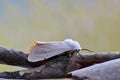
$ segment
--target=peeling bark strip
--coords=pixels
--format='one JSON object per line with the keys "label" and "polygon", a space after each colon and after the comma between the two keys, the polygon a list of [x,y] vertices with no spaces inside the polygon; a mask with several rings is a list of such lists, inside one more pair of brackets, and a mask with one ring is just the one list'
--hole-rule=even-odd
{"label": "peeling bark strip", "polygon": [[24,67],[28,67],[28,70],[12,72],[6,72],[0,73],[0,78],[23,79],[38,79],[55,78],[62,78],[66,77],[67,73],[71,71],[77,70],[78,69],[87,67],[97,63],[99,63],[114,59],[120,58],[120,53],[118,52],[110,52],[96,53],[76,55],[72,57],[72,58],[67,55],[56,56],[47,60],[46,60],[43,62],[29,62],[27,59],[27,57],[28,55],[21,51],[17,51],[12,49],[9,49],[4,47],[0,47],[0,64],[6,64],[11,65]]}
{"label": "peeling bark strip", "polygon": [[116,60],[111,60],[103,63],[97,64],[96,64],[92,66],[77,70],[70,72],[69,75],[73,76],[79,79],[80,80],[120,80],[120,59],[114,59]]}

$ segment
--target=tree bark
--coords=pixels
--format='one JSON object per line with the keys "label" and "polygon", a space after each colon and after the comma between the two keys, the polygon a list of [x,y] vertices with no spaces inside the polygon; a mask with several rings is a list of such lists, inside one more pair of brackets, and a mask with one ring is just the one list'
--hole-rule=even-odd
{"label": "tree bark", "polygon": [[91,66],[91,65],[115,59],[120,58],[120,53],[118,52],[108,52],[96,53],[84,54],[76,55],[71,57],[67,55],[56,56],[47,60],[40,62],[42,61],[38,62],[29,62],[27,59],[27,57],[28,55],[21,51],[13,50],[14,49],[9,49],[4,47],[0,47],[0,64],[6,64],[11,65],[25,67],[29,69],[25,70],[12,72],[4,72],[0,73],[0,78],[19,79],[44,79],[48,78],[46,79],[55,78],[64,78],[66,77],[68,72],[83,68]]}

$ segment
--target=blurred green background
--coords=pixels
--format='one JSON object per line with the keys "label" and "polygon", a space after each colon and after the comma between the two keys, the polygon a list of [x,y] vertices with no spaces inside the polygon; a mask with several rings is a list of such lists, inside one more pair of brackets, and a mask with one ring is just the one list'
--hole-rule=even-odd
{"label": "blurred green background", "polygon": [[[71,38],[78,41],[81,44],[82,48],[87,48],[94,51],[98,52],[113,51],[120,51],[120,43],[119,45],[120,37],[119,38],[120,30],[120,0],[0,0],[0,45],[19,50],[25,51],[31,43],[32,42],[37,40],[38,41],[61,41],[67,38]],[[4,69],[0,67],[0,71]]]}

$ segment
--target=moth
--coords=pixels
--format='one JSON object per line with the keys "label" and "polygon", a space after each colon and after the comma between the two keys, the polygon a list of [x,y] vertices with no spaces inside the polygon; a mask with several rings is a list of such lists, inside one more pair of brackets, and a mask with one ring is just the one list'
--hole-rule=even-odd
{"label": "moth", "polygon": [[28,57],[28,61],[33,62],[42,61],[58,55],[65,54],[65,52],[70,51],[75,51],[77,54],[81,49],[81,47],[79,43],[78,42],[71,39],[65,39],[64,41],[60,41],[46,42],[42,42],[36,41],[32,43],[30,47],[29,47],[27,51]]}

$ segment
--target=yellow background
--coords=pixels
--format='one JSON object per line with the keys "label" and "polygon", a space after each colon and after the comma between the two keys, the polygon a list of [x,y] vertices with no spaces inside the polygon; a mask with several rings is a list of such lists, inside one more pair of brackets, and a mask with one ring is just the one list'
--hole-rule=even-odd
{"label": "yellow background", "polygon": [[96,52],[115,51],[119,51],[120,49],[120,35],[119,37],[120,31],[120,0],[0,0],[0,45],[19,50],[25,51],[31,43],[32,42],[37,40],[38,41],[61,41],[67,38],[71,38],[78,41],[81,44],[82,48],[87,48]]}

